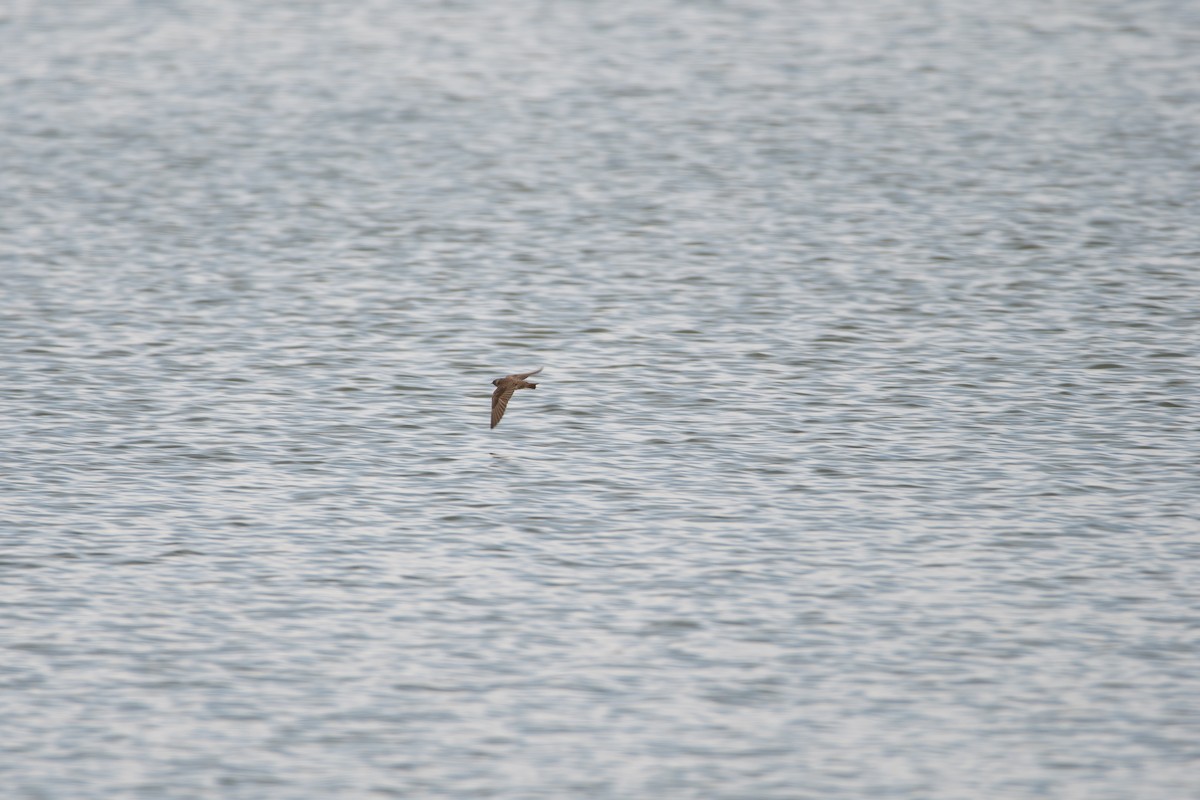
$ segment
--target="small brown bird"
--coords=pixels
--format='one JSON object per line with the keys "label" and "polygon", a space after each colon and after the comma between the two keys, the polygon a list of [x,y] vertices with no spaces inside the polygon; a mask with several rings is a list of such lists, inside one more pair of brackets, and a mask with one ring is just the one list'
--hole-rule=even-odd
{"label": "small brown bird", "polygon": [[493,380],[492,384],[497,387],[492,396],[491,428],[495,428],[504,414],[510,398],[517,389],[535,389],[537,384],[526,381],[525,379],[542,371],[541,367],[530,372],[510,375]]}

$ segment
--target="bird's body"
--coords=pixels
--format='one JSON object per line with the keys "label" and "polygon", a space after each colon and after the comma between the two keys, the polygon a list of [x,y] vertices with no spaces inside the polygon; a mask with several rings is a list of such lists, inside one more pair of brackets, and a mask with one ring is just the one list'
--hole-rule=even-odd
{"label": "bird's body", "polygon": [[538,385],[524,379],[541,372],[543,368],[538,369],[525,373],[514,374],[493,380],[492,384],[497,387],[492,397],[491,428],[495,428],[504,414],[510,398],[517,389],[535,389]]}

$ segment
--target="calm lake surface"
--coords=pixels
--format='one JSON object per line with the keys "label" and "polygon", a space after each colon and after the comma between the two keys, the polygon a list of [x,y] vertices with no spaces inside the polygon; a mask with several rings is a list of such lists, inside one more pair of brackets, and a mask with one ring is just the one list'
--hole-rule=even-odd
{"label": "calm lake surface", "polygon": [[[1060,2],[426,0],[16,3],[0,12],[0,785],[20,800],[404,798],[692,798],[822,800],[1177,800],[1200,797],[1200,201],[1200,6],[1180,0]],[[517,393],[496,430],[487,427],[492,378],[545,365],[537,390]]]}

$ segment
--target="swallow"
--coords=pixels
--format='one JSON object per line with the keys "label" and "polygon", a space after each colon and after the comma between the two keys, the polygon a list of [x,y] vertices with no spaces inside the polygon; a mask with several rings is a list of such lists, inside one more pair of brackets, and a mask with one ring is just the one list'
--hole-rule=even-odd
{"label": "swallow", "polygon": [[495,428],[504,414],[510,398],[517,389],[535,389],[537,384],[526,381],[528,377],[540,373],[543,368],[539,368],[530,372],[510,375],[493,380],[492,384],[497,387],[492,396],[491,428]]}

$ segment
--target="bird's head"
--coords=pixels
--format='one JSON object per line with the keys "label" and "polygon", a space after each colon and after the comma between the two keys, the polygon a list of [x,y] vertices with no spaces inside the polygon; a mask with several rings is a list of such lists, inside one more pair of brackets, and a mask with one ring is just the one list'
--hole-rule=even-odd
{"label": "bird's head", "polygon": [[499,386],[501,379],[493,379],[492,384],[494,386]]}

